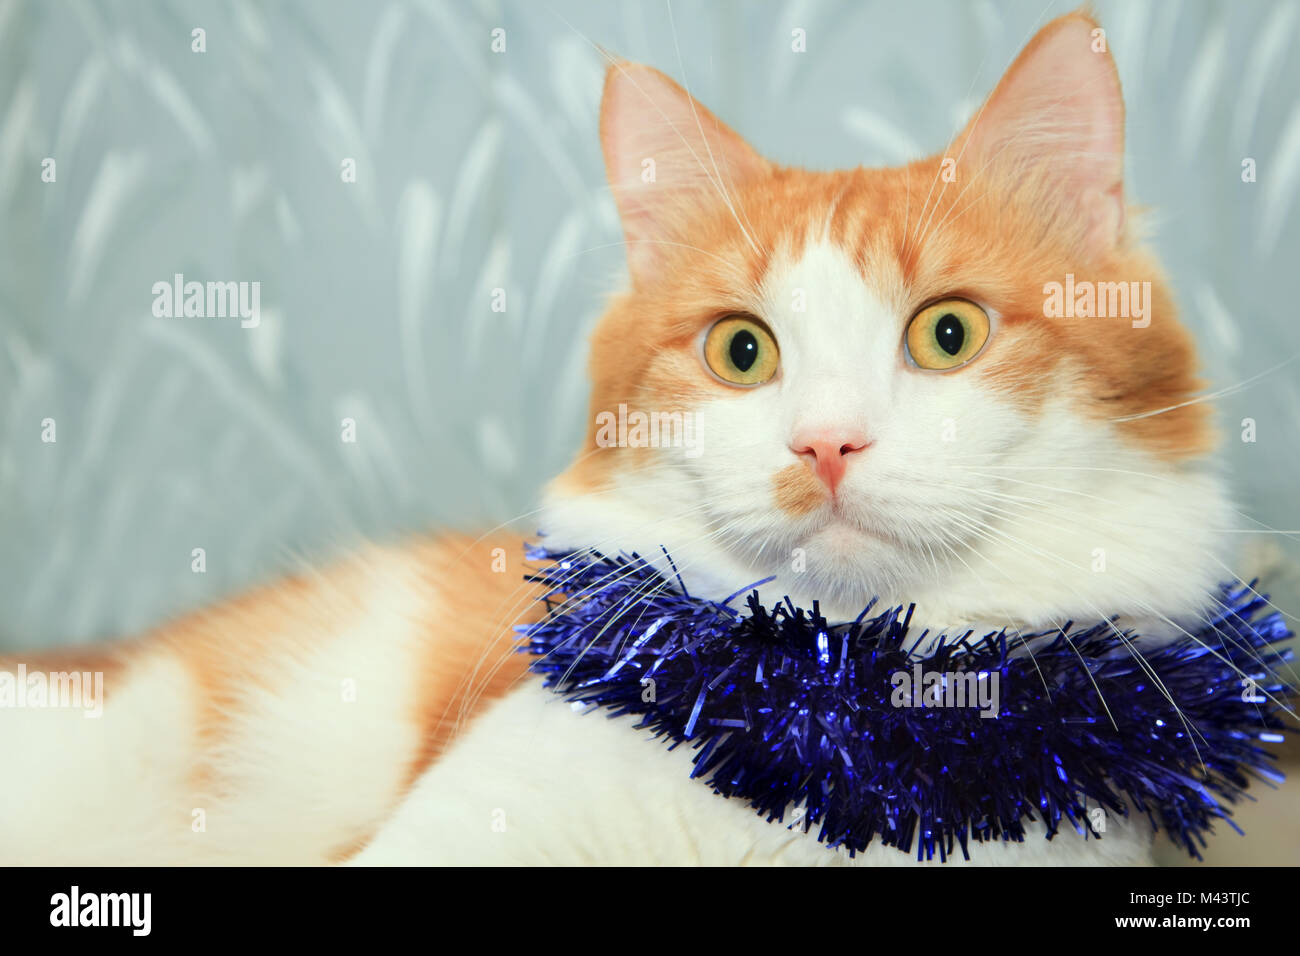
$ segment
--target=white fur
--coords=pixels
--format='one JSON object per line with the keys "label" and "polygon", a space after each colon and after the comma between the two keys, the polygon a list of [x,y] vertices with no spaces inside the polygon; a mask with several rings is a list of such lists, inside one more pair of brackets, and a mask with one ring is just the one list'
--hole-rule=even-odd
{"label": "white fur", "polygon": [[199,699],[188,676],[176,660],[157,658],[142,662],[118,685],[105,684],[112,697],[99,718],[87,718],[81,710],[18,708],[0,711],[0,752],[6,776],[0,790],[0,865],[106,864],[128,860],[144,864],[174,860],[177,835],[190,826],[187,817],[166,818],[167,796],[184,790],[184,771],[195,750],[192,730]]}
{"label": "white fur", "polygon": [[[742,801],[717,797],[703,781],[689,779],[691,752],[684,746],[672,752],[645,732],[632,729],[634,718],[607,719],[601,712],[580,713],[532,681],[495,704],[426,774],[398,811],[354,861],[355,865],[594,865],[917,865],[914,854],[875,845],[852,861],[845,851],[832,851],[816,841],[816,828],[807,834],[758,815]],[[1103,839],[1085,839],[1069,829],[1048,842],[1035,824],[1024,843],[971,844],[971,862],[986,865],[1143,864],[1149,862],[1150,826],[1144,821],[1110,816]]]}
{"label": "white fur", "polygon": [[[286,634],[264,636],[279,652],[265,658],[255,680],[239,682],[216,748],[199,741],[199,710],[205,699],[191,670],[164,648],[137,658],[124,673],[106,675],[103,716],[87,720],[79,710],[0,710],[0,747],[6,778],[0,790],[0,864],[226,863],[315,864],[331,862],[346,854],[390,812],[416,752],[419,731],[412,718],[418,702],[416,654],[428,654],[426,628],[437,599],[401,552],[368,552],[342,582],[319,588],[294,608]],[[343,681],[354,681],[355,701],[345,697]]]}

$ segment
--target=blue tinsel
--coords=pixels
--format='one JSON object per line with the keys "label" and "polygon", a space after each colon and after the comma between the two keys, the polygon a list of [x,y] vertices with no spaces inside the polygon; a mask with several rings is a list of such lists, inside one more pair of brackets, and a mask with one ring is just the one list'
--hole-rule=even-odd
{"label": "blue tinsel", "polygon": [[[1024,840],[1024,823],[1041,818],[1049,840],[1065,821],[1082,835],[1096,837],[1086,808],[1100,806],[1120,815],[1133,807],[1197,858],[1216,817],[1226,819],[1252,776],[1281,780],[1259,743],[1281,740],[1283,684],[1273,675],[1290,654],[1272,647],[1291,633],[1252,586],[1222,585],[1220,612],[1192,637],[1152,645],[1107,623],[1017,637],[1002,633],[945,639],[922,660],[926,670],[1000,672],[1000,708],[996,719],[981,718],[973,707],[908,708],[891,705],[891,676],[916,664],[917,636],[908,640],[911,607],[871,615],[870,605],[855,623],[830,625],[819,613],[783,601],[768,610],[751,591],[746,609],[690,596],[678,578],[667,579],[637,555],[613,557],[530,548],[529,559],[544,563],[530,578],[546,585],[547,618],[520,630],[546,683],[570,700],[642,717],[637,725],[676,745],[689,740],[696,750],[692,777],[704,777],[718,794],[745,799],[771,822],[802,806],[794,825],[819,828],[817,839],[855,854],[875,840],[926,859],[946,858],[971,840]],[[1125,643],[1140,642],[1141,663]]]}

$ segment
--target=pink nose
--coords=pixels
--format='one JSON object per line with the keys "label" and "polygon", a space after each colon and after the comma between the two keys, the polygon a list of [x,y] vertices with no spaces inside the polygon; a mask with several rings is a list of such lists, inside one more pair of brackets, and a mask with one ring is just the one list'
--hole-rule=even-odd
{"label": "pink nose", "polygon": [[810,464],[814,472],[834,495],[847,470],[849,455],[864,450],[872,443],[863,435],[855,431],[809,431],[797,433],[790,446],[797,455],[811,457]]}

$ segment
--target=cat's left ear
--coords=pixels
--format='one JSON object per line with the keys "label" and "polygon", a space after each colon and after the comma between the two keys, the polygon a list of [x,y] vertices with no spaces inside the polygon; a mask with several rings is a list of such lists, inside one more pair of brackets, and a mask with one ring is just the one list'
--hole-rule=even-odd
{"label": "cat's left ear", "polygon": [[1062,226],[1075,225],[1088,252],[1101,253],[1117,244],[1124,228],[1123,164],[1124,108],[1118,74],[1103,30],[1086,12],[1077,11],[1050,22],[1026,46],[958,140],[951,155],[960,155],[958,178],[964,168],[969,178],[997,175],[1033,178],[1047,187],[1040,193],[1044,212],[1058,217]]}

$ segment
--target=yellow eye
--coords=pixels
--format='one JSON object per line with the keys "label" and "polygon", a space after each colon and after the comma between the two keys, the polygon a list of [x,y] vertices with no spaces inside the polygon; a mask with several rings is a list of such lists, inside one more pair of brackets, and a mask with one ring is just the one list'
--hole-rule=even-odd
{"label": "yellow eye", "polygon": [[914,316],[907,329],[906,344],[908,353],[917,366],[934,371],[954,368],[967,362],[977,354],[988,339],[990,326],[987,314],[978,306],[968,300],[952,298],[940,301],[926,307]]}
{"label": "yellow eye", "polygon": [[728,383],[743,386],[756,386],[771,380],[775,374],[779,363],[779,350],[770,332],[757,320],[740,315],[720,319],[709,329],[704,342],[704,355],[707,365],[717,377]]}

